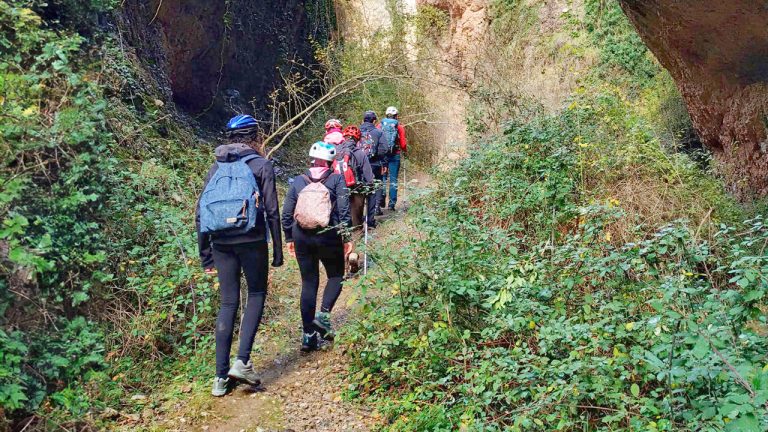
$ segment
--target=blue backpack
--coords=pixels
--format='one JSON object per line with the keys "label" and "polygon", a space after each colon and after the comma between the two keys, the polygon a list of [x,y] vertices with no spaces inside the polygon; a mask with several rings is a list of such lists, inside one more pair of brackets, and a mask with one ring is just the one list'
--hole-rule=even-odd
{"label": "blue backpack", "polygon": [[247,164],[251,160],[260,156],[248,155],[233,162],[223,162],[217,161],[218,169],[208,183],[201,196],[199,204],[200,226],[201,233],[229,236],[244,234],[254,229],[260,214],[260,191],[253,172]]}
{"label": "blue backpack", "polygon": [[386,118],[381,121],[381,127],[382,133],[384,137],[387,148],[386,149],[386,154],[390,155],[394,154],[395,149],[398,144],[398,129],[399,121],[393,118]]}

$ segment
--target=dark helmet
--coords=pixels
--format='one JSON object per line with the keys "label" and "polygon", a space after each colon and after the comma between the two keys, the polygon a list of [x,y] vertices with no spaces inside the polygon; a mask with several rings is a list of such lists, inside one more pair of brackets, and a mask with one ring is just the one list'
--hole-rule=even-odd
{"label": "dark helmet", "polygon": [[376,121],[377,120],[377,116],[375,112],[370,110],[364,113],[363,120],[365,122],[372,123]]}
{"label": "dark helmet", "polygon": [[257,121],[251,115],[237,115],[228,121],[225,132],[228,136],[243,135],[249,135],[256,132],[258,127]]}

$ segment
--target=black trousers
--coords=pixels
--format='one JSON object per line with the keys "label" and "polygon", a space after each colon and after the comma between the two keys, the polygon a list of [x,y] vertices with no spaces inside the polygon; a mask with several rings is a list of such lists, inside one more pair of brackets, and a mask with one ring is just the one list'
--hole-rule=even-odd
{"label": "black trousers", "polygon": [[302,285],[300,304],[301,315],[303,328],[305,333],[311,333],[315,331],[312,321],[314,320],[317,307],[317,295],[319,287],[319,265],[322,261],[328,280],[323,295],[321,312],[331,312],[341,292],[345,266],[345,261],[342,238],[335,229],[322,233],[306,231],[294,224],[292,232],[297,260],[300,270]]}
{"label": "black trousers", "polygon": [[267,290],[268,276],[268,249],[266,241],[233,245],[213,245],[213,256],[218,275],[221,298],[221,305],[215,330],[216,350],[216,375],[221,378],[226,378],[230,365],[230,353],[236,316],[240,301],[240,283],[241,273],[245,274],[248,295],[241,322],[239,346],[237,358],[245,363],[249,361],[254,339],[262,317]]}

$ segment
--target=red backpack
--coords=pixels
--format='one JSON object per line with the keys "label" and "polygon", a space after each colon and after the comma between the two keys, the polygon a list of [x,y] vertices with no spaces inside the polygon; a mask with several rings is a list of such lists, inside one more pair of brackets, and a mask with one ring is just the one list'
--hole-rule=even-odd
{"label": "red backpack", "polygon": [[345,151],[342,153],[338,154],[336,159],[333,162],[332,167],[335,173],[340,174],[344,177],[347,187],[350,188],[356,185],[357,183],[355,175],[355,167],[350,164],[352,157],[351,153],[349,151]]}

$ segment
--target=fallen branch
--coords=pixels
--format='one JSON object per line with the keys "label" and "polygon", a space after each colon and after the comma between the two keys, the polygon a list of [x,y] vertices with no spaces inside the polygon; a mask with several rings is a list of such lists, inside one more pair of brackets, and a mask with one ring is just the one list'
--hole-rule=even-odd
{"label": "fallen branch", "polygon": [[330,102],[343,95],[351,92],[369,82],[386,79],[400,79],[408,77],[404,75],[381,75],[370,72],[366,73],[350,78],[335,86],[321,97],[303,110],[289,119],[262,141],[262,148],[266,149],[269,143],[282,134],[283,135],[278,143],[267,152],[266,157],[270,158],[275,151],[281,147],[290,136],[302,128],[311,118],[314,113]]}

